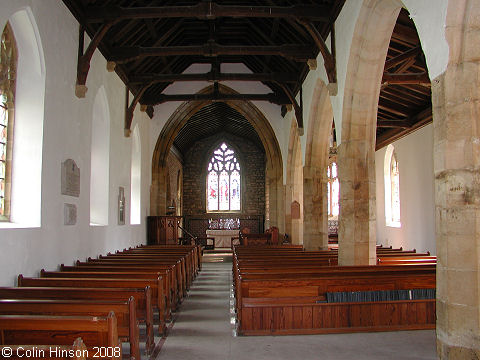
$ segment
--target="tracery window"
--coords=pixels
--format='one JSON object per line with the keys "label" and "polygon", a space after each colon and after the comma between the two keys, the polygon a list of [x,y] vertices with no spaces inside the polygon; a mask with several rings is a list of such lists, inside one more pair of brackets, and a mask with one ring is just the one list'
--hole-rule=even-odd
{"label": "tracery window", "polygon": [[16,77],[17,59],[17,50],[14,36],[9,24],[7,23],[1,37],[0,62],[0,220],[8,221],[10,216],[11,169],[12,158],[13,128],[13,117]]}
{"label": "tracery window", "polygon": [[241,211],[241,168],[234,151],[224,142],[214,152],[208,164],[207,187],[207,211]]}
{"label": "tracery window", "polygon": [[327,169],[328,185],[327,191],[328,203],[328,217],[337,217],[339,214],[339,181],[337,171],[337,166],[336,162],[331,162]]}

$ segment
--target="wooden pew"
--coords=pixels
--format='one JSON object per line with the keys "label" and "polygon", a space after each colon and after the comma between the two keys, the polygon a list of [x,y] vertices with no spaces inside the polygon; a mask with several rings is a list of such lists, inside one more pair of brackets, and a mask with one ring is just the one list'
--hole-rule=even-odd
{"label": "wooden pew", "polygon": [[377,265],[385,266],[388,265],[412,265],[425,264],[436,265],[436,256],[426,256],[424,257],[379,257],[377,260]]}
{"label": "wooden pew", "polygon": [[74,300],[88,300],[111,301],[128,301],[132,296],[135,300],[137,319],[146,325],[146,349],[150,352],[154,349],[153,313],[151,290],[149,286],[144,289],[92,288],[77,288],[55,287],[0,287],[0,299],[51,299]]}
{"label": "wooden pew", "polygon": [[139,341],[139,329],[136,311],[135,299],[131,297],[127,302],[115,301],[67,300],[57,300],[39,299],[35,300],[17,299],[6,299],[0,300],[0,315],[37,315],[60,316],[107,316],[111,310],[113,311],[117,320],[117,330],[120,341],[128,341],[130,345],[130,360],[141,360]]}
{"label": "wooden pew", "polygon": [[[95,268],[99,270],[92,270],[95,271],[102,271],[108,268],[111,272],[115,267],[117,272],[124,272],[128,269],[128,272],[161,272],[165,270],[165,268],[171,266],[171,263],[167,263],[163,264],[156,261],[130,260],[105,260],[93,259],[87,262],[77,261],[74,267],[61,266],[60,271],[88,271]],[[177,305],[186,294],[186,288],[184,278],[176,272],[174,286],[175,286],[173,294],[170,294],[172,307]]]}
{"label": "wooden pew", "polygon": [[86,265],[76,266],[67,266],[63,264],[60,265],[60,273],[77,272],[102,272],[115,274],[118,273],[138,273],[163,274],[163,272],[168,271],[169,283],[170,290],[165,292],[167,299],[167,303],[170,308],[169,314],[176,309],[178,289],[180,288],[180,280],[177,278],[176,273],[173,269],[173,265],[156,265],[152,266],[143,264],[145,265],[128,266],[128,271],[126,271],[122,265],[104,265],[92,264],[89,266],[85,264],[89,263],[82,263]]}
{"label": "wooden pew", "polygon": [[[36,344],[34,345],[6,345],[8,346],[1,345],[0,350],[3,351],[11,352],[12,355],[8,357],[8,359],[17,360],[21,359],[40,360],[87,360],[88,351],[84,343],[81,338],[77,338],[71,346],[55,344],[43,345]],[[51,350],[55,348],[59,350],[50,354]]]}
{"label": "wooden pew", "polygon": [[430,289],[435,288],[435,267],[427,265],[346,267],[328,266],[319,266],[319,260],[337,254],[325,252],[297,252],[285,249],[270,250],[266,247],[253,250],[240,246],[234,248],[234,259],[233,266],[236,282],[236,302],[240,333],[246,335],[285,334],[307,334],[331,332],[374,331],[427,328],[435,328],[435,299],[357,302],[351,301],[344,303],[326,303],[329,294],[344,291],[373,291],[395,289],[399,290]]}
{"label": "wooden pew", "polygon": [[177,246],[173,248],[171,246],[161,245],[155,245],[153,246],[134,248],[122,251],[121,252],[117,251],[117,254],[126,255],[126,254],[137,255],[167,255],[172,258],[177,258],[181,259],[185,258],[186,268],[190,278],[193,280],[198,272],[201,268],[201,250],[200,246]]}
{"label": "wooden pew", "polygon": [[165,334],[166,329],[165,318],[165,306],[163,293],[162,281],[161,277],[154,279],[131,279],[87,278],[25,278],[21,273],[18,277],[18,287],[65,287],[69,288],[73,287],[82,288],[98,288],[103,289],[107,288],[132,289],[144,289],[148,286],[151,290],[152,304],[154,308],[157,308],[159,312],[159,321],[158,328],[160,334]]}
{"label": "wooden pew", "polygon": [[186,292],[193,281],[194,277],[191,271],[188,271],[189,267],[187,263],[185,263],[180,257],[178,260],[170,255],[161,254],[157,255],[153,254],[122,254],[112,254],[105,256],[100,256],[96,259],[88,258],[86,263],[110,262],[114,261],[117,262],[122,261],[152,264],[173,265],[176,269],[178,279],[182,279],[182,285]]}
{"label": "wooden pew", "polygon": [[107,317],[73,316],[57,316],[53,317],[47,316],[17,315],[0,315],[0,339],[1,345],[48,345],[57,342],[61,345],[67,345],[71,344],[80,336],[83,340],[87,348],[88,354],[88,358],[95,358],[97,354],[102,358],[112,360],[121,360],[122,356],[121,347],[118,339],[116,318],[114,313],[110,312]]}
{"label": "wooden pew", "polygon": [[126,279],[157,279],[162,278],[163,284],[163,288],[162,293],[164,294],[165,300],[164,300],[166,308],[165,318],[168,319],[171,317],[171,295],[170,297],[171,291],[169,273],[165,271],[163,272],[154,271],[150,272],[146,271],[141,272],[119,271],[79,271],[84,269],[77,267],[78,271],[45,271],[43,268],[40,272],[40,277],[45,278],[103,278]]}
{"label": "wooden pew", "polygon": [[183,267],[175,266],[178,261],[177,260],[147,259],[121,258],[93,259],[89,258],[86,262],[77,261],[75,264],[76,267],[91,266],[115,266],[119,267],[124,271],[133,267],[148,267],[153,271],[157,266],[157,271],[162,271],[165,265],[169,266],[174,265],[176,269],[176,276],[179,285],[176,296],[177,301],[179,301],[186,296],[187,286],[186,276]]}
{"label": "wooden pew", "polygon": [[183,252],[186,256],[191,257],[195,268],[195,273],[201,270],[201,259],[202,257],[201,246],[197,245],[157,245],[141,245],[134,248],[126,249],[121,253],[140,252],[154,252],[158,253],[163,252],[163,253],[174,252]]}

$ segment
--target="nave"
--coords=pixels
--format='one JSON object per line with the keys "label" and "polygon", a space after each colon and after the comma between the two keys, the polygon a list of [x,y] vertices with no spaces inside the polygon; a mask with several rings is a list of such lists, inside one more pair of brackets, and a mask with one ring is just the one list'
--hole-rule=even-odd
{"label": "nave", "polygon": [[205,253],[203,257],[202,269],[194,282],[176,315],[175,321],[161,349],[156,348],[156,360],[225,359],[238,360],[285,359],[416,359],[435,359],[435,332],[430,330],[347,334],[280,336],[235,336],[235,327],[234,323],[231,257]]}

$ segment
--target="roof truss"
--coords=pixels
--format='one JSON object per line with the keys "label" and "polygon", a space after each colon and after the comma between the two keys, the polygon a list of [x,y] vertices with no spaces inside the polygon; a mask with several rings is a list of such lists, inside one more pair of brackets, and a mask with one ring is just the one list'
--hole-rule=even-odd
{"label": "roof truss", "polygon": [[[163,90],[173,82],[206,80],[211,81],[259,81],[271,88],[272,92],[261,96],[246,94],[236,96],[242,100],[259,99],[280,104],[291,104],[294,108],[299,127],[303,127],[302,110],[295,98],[309,69],[316,66],[315,60],[318,53],[322,54],[329,82],[336,84],[335,47],[333,32],[330,52],[325,40],[332,30],[334,22],[346,0],[323,0],[320,6],[318,1],[308,0],[259,0],[247,5],[226,1],[221,4],[211,1],[186,0],[179,6],[171,6],[171,1],[162,0],[126,2],[122,0],[108,0],[106,7],[104,1],[96,0],[81,1],[73,0],[62,0],[81,23],[79,41],[83,45],[84,32],[88,33],[92,40],[86,50],[79,46],[76,95],[83,98],[87,90],[86,85],[91,58],[96,48],[100,49],[108,62],[108,70],[117,72],[134,96],[134,100],[128,107],[125,126],[128,131],[130,115],[137,103],[149,106],[167,101],[176,101],[180,98],[191,99],[195,95],[183,94],[172,96],[163,94]],[[221,74],[213,69],[213,65],[230,62],[244,63],[254,74]],[[205,75],[182,74],[192,63],[212,63],[212,71]],[[222,94],[211,94],[213,101],[221,101]]]}

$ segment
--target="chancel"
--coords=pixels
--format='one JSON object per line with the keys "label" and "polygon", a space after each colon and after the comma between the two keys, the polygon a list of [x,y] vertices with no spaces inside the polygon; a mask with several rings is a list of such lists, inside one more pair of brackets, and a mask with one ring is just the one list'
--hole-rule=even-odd
{"label": "chancel", "polygon": [[480,61],[478,57],[480,2],[476,0],[255,0],[188,0],[179,2],[163,0],[1,0],[0,5],[0,340],[2,356],[18,358],[59,349],[59,358],[151,359],[354,358],[365,359],[480,359],[479,103]]}

